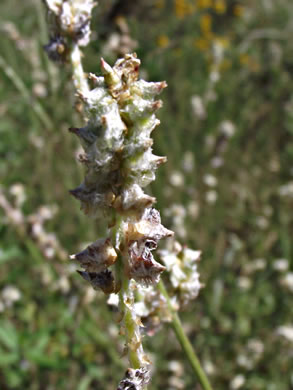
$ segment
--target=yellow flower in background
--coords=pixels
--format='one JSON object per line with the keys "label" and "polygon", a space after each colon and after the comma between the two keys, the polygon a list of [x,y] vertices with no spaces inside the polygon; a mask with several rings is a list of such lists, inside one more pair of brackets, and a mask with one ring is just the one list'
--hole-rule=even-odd
{"label": "yellow flower in background", "polygon": [[201,51],[207,51],[209,49],[210,45],[210,44],[209,40],[208,40],[204,38],[196,38],[194,42],[194,46]]}
{"label": "yellow flower in background", "polygon": [[157,39],[157,45],[161,48],[166,48],[169,44],[169,38],[165,35],[160,35]]}
{"label": "yellow flower in background", "polygon": [[158,9],[163,9],[165,6],[165,0],[155,0],[155,7]]}
{"label": "yellow flower in background", "polygon": [[186,15],[190,15],[193,14],[196,9],[195,5],[185,0],[175,0],[175,13],[177,18],[179,19],[183,19]]}
{"label": "yellow flower in background", "polygon": [[208,14],[203,14],[200,18],[200,27],[201,31],[205,34],[210,32],[211,30],[212,21],[212,17]]}
{"label": "yellow flower in background", "polygon": [[227,49],[230,45],[230,40],[228,38],[224,37],[216,36],[215,38],[214,36],[214,41],[218,44],[225,49]]}
{"label": "yellow flower in background", "polygon": [[233,14],[237,17],[241,17],[243,15],[244,11],[244,7],[241,5],[235,5],[233,9]]}
{"label": "yellow flower in background", "polygon": [[222,14],[226,12],[227,5],[226,7],[226,1],[224,0],[215,0],[214,3],[213,9],[214,9],[216,13],[221,14]]}
{"label": "yellow flower in background", "polygon": [[211,31],[205,31],[203,35],[205,39],[209,41],[213,41],[215,36],[213,32]]}
{"label": "yellow flower in background", "polygon": [[211,7],[212,5],[212,0],[197,0],[196,3],[197,7],[200,9],[206,9]]}
{"label": "yellow flower in background", "polygon": [[258,72],[260,69],[261,68],[259,63],[252,57],[249,55],[245,53],[241,53],[243,54],[240,54],[239,59],[240,64],[244,65],[245,66],[253,72]]}
{"label": "yellow flower in background", "polygon": [[187,14],[192,15],[196,10],[196,6],[190,3],[187,5]]}
{"label": "yellow flower in background", "polygon": [[222,71],[224,71],[229,70],[232,66],[232,61],[228,59],[225,59],[221,62],[219,70]]}
{"label": "yellow flower in background", "polygon": [[240,64],[244,65],[248,65],[250,63],[251,59],[251,58],[248,54],[244,53],[243,53],[239,55],[239,60]]}
{"label": "yellow flower in background", "polygon": [[178,19],[183,19],[188,12],[188,3],[184,0],[175,0],[175,14]]}

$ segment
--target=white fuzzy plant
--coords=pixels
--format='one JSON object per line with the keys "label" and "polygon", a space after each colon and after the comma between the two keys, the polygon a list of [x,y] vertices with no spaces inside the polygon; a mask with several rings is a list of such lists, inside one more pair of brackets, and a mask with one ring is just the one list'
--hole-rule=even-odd
{"label": "white fuzzy plant", "polygon": [[[145,390],[150,380],[151,363],[143,350],[141,330],[142,318],[151,320],[153,313],[161,315],[161,321],[168,320],[172,321],[175,333],[204,390],[212,389],[189,342],[184,333],[176,311],[180,305],[197,296],[200,286],[196,265],[200,252],[181,247],[178,243],[173,241],[171,247],[160,252],[162,264],[155,260],[152,253],[156,248],[159,240],[166,237],[173,236],[173,232],[167,229],[161,224],[160,213],[153,206],[155,199],[144,192],[143,188],[155,179],[155,171],[167,158],[153,155],[151,133],[160,123],[155,114],[163,102],[154,99],[167,86],[166,82],[149,82],[139,79],[139,71],[140,61],[135,54],[128,54],[117,60],[113,68],[101,58],[101,76],[90,74],[86,77],[81,62],[81,47],[87,45],[90,39],[90,23],[92,10],[95,4],[92,0],[45,0],[49,12],[51,40],[44,48],[52,60],[71,63],[74,84],[78,95],[84,105],[87,122],[83,128],[70,128],[70,131],[78,136],[85,152],[79,156],[80,162],[85,165],[85,180],[75,189],[71,191],[72,195],[80,200],[82,210],[92,218],[102,217],[107,224],[108,232],[106,237],[99,239],[78,254],[72,255],[71,259],[77,261],[82,269],[79,273],[94,289],[100,289],[106,294],[118,295],[122,332],[125,336],[125,349],[128,355],[130,366],[118,386],[117,390]],[[169,274],[173,297],[171,301],[159,275],[166,270]],[[95,87],[91,90],[88,81]]]}

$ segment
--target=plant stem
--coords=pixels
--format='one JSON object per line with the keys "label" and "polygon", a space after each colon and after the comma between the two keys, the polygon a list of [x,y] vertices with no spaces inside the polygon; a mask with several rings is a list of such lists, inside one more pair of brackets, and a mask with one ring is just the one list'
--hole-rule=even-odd
{"label": "plant stem", "polygon": [[6,75],[11,81],[22,96],[25,101],[29,105],[36,116],[47,129],[53,129],[53,124],[50,118],[40,103],[35,99],[31,96],[30,92],[27,88],[22,80],[13,69],[6,61],[3,57],[0,56],[0,67]]}
{"label": "plant stem", "polygon": [[128,349],[128,355],[130,363],[133,368],[138,369],[140,366],[139,358],[136,350],[130,348],[131,343],[132,343],[135,336],[135,329],[137,326],[133,319],[132,313],[125,302],[128,298],[129,286],[128,280],[124,278],[122,286],[120,291],[121,303],[120,308],[124,315],[124,319],[126,344]]}
{"label": "plant stem", "polygon": [[[118,258],[115,265],[115,276],[116,282],[120,289],[119,292],[119,308],[122,315],[123,316],[122,321],[124,321],[125,331],[126,346],[128,350],[128,356],[131,367],[137,369],[141,367],[139,352],[143,352],[142,345],[138,345],[133,348],[134,344],[134,340],[141,341],[139,335],[139,327],[135,320],[135,314],[132,309],[133,307],[133,295],[130,289],[130,283],[129,279],[125,277],[124,272],[124,259],[122,254],[118,251]],[[121,227],[122,219],[116,216],[116,226],[112,230],[112,239],[115,246],[117,245],[117,241],[119,241],[119,231]]]}
{"label": "plant stem", "polygon": [[158,288],[161,293],[166,299],[169,310],[172,317],[172,325],[177,338],[191,365],[193,370],[199,381],[203,389],[204,390],[212,390],[212,388],[205,373],[204,372],[189,340],[184,332],[179,316],[173,308],[167,291],[164,284],[162,280],[158,284]]}
{"label": "plant stem", "polygon": [[123,274],[123,259],[121,255],[120,255],[117,261],[117,267],[119,267],[119,272],[121,276],[120,280],[121,286],[119,293],[119,305],[120,311],[123,316],[123,320],[125,328],[125,335],[126,345],[128,352],[128,357],[132,368],[137,369],[141,367],[141,358],[143,355],[143,350],[142,346],[139,326],[136,321],[136,315],[133,309],[133,295],[130,289],[129,281]]}
{"label": "plant stem", "polygon": [[89,88],[88,84],[87,79],[84,72],[81,59],[81,52],[79,47],[78,44],[77,44],[73,42],[71,48],[70,58],[72,67],[73,77],[74,86],[78,92],[85,93],[89,92]]}
{"label": "plant stem", "polygon": [[[34,4],[36,8],[38,18],[38,22],[41,40],[42,40],[42,44],[44,44],[48,41],[49,37],[44,12],[44,8],[42,3],[38,0],[34,0]],[[51,91],[55,93],[57,89],[56,77],[54,75],[54,70],[53,65],[49,60],[48,56],[47,55],[43,55],[44,60],[48,75],[48,78]],[[41,52],[44,53],[44,51]]]}

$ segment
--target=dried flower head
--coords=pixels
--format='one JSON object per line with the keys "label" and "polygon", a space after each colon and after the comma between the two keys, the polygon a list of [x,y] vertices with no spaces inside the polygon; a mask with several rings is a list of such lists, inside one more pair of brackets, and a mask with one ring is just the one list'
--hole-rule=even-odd
{"label": "dried flower head", "polygon": [[115,284],[112,272],[108,270],[104,270],[104,271],[98,273],[96,272],[89,272],[77,271],[82,277],[82,278],[90,283],[95,290],[101,289],[105,294],[109,294],[115,292]]}
{"label": "dried flower head", "polygon": [[147,367],[142,367],[138,369],[132,369],[130,368],[126,371],[125,376],[121,382],[119,384],[117,390],[143,390],[145,386],[149,383],[150,379],[150,373]]}
{"label": "dried flower head", "polygon": [[57,35],[52,37],[51,38],[48,44],[44,45],[44,48],[48,56],[52,61],[60,63],[65,62],[68,55],[68,49],[66,45],[66,42],[63,37]]}
{"label": "dried flower head", "polygon": [[132,222],[126,222],[124,225],[125,234],[124,235],[128,250],[129,256],[129,276],[145,285],[148,285],[157,282],[160,274],[165,270],[164,266],[154,260],[152,252],[157,246],[158,241],[162,238],[173,235],[173,232],[165,228],[161,223],[160,215],[158,211],[152,208],[146,208],[140,220]]}
{"label": "dried flower head", "polygon": [[54,16],[53,26],[54,36],[70,37],[81,46],[85,46],[89,43],[90,35],[90,23],[92,10],[96,4],[93,0],[46,0],[46,3],[49,10]]}

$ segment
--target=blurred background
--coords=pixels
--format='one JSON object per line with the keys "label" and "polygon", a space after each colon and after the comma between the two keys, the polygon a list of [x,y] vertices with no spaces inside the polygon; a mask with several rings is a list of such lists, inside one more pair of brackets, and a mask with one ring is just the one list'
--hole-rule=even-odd
{"label": "blurred background", "polygon": [[[293,290],[292,249],[293,215],[293,4],[291,0],[236,1],[232,0],[115,0],[100,0],[92,20],[92,42],[84,51],[84,70],[99,73],[99,59],[102,55],[111,65],[120,54],[136,51],[142,62],[141,77],[153,81],[167,80],[168,87],[161,96],[165,106],[159,112],[161,123],[154,133],[156,155],[167,155],[169,162],[158,170],[156,181],[148,191],[157,197],[164,224],[175,231],[179,241],[203,252],[199,270],[204,287],[196,300],[183,309],[181,316],[186,330],[215,389],[220,390],[288,390],[293,388]],[[122,356],[123,344],[114,315],[107,305],[105,296],[87,286],[75,272],[76,266],[68,262],[68,256],[103,234],[103,221],[92,222],[80,212],[78,203],[67,192],[81,182],[84,173],[76,160],[79,149],[78,142],[66,129],[82,125],[82,118],[75,109],[76,102],[69,67],[48,62],[42,46],[48,42],[45,10],[40,0],[2,0],[0,6],[0,76],[0,156],[0,390],[21,389],[113,390],[121,378],[127,363]],[[168,323],[152,337],[145,337],[145,344],[155,365],[151,389],[200,389]]]}

